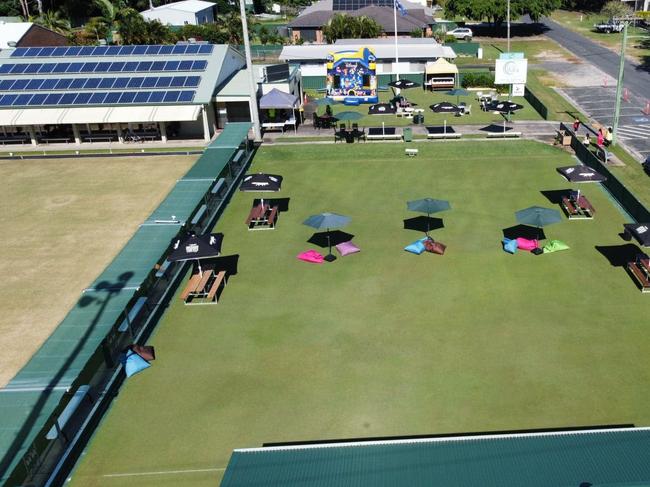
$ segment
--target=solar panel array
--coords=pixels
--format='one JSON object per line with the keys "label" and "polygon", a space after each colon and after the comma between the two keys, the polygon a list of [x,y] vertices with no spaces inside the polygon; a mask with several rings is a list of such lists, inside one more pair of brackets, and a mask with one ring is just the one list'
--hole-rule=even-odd
{"label": "solar panel array", "polygon": [[58,73],[56,74],[81,73],[99,73],[152,72],[187,71],[204,71],[207,66],[207,61],[203,60],[174,60],[168,61],[112,62],[89,62],[35,63],[23,63],[19,64],[7,63],[0,65],[0,74],[25,75]]}
{"label": "solar panel array", "polygon": [[214,46],[210,44],[179,44],[175,45],[139,45],[117,46],[87,46],[43,47],[16,48],[10,57],[64,57],[69,56],[73,57],[88,56],[116,56],[147,55],[203,55],[211,54]]}
{"label": "solar panel array", "polygon": [[338,11],[342,10],[347,11],[358,10],[358,9],[370,6],[384,6],[393,7],[393,0],[333,0],[333,10]]}
{"label": "solar panel array", "polygon": [[39,90],[43,91],[72,90],[92,90],[99,89],[104,90],[133,89],[178,88],[198,88],[201,76],[160,76],[162,77],[131,77],[83,78],[78,78],[10,79],[0,80],[0,91],[30,91]]}
{"label": "solar panel array", "polygon": [[195,95],[195,90],[173,90],[169,91],[129,91],[107,92],[77,92],[55,93],[32,93],[0,95],[0,107],[14,106],[25,106],[90,105],[139,104],[150,104],[171,103],[192,102]]}

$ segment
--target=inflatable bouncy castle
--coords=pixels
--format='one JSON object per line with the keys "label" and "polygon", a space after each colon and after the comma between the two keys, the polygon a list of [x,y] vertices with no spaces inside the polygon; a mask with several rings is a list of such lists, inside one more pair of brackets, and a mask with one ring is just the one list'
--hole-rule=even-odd
{"label": "inflatable bouncy castle", "polygon": [[367,48],[361,48],[356,51],[341,51],[330,53],[327,58],[327,96],[335,100],[340,101],[347,105],[357,105],[361,103],[378,103],[377,88],[376,61],[373,52]]}

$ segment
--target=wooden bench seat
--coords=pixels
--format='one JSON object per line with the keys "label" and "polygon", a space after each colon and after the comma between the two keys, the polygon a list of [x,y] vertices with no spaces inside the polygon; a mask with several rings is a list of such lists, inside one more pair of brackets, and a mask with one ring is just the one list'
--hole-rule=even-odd
{"label": "wooden bench seat", "polygon": [[271,209],[271,211],[268,218],[268,224],[271,229],[274,229],[278,213],[278,208],[279,207],[275,206]]}
{"label": "wooden bench seat", "polygon": [[650,292],[650,280],[646,274],[639,266],[636,262],[629,262],[627,267],[631,272],[632,276],[636,279],[641,286],[641,291],[645,293],[646,292]]}
{"label": "wooden bench seat", "polygon": [[487,134],[487,138],[516,138],[521,137],[522,133],[520,132],[509,131],[505,132],[490,132]]}
{"label": "wooden bench seat", "polygon": [[579,210],[575,207],[568,197],[563,197],[562,200],[562,205],[569,217],[574,216],[579,214]]}
{"label": "wooden bench seat", "polygon": [[214,281],[207,295],[207,301],[213,301],[218,302],[217,294],[218,290],[222,283],[225,285],[227,284],[226,275],[226,271],[221,270],[217,273]]}
{"label": "wooden bench seat", "polygon": [[201,280],[201,276],[199,274],[195,274],[191,276],[191,277],[187,285],[181,294],[180,298],[184,301],[188,300],[189,295],[195,291],[198,285]]}

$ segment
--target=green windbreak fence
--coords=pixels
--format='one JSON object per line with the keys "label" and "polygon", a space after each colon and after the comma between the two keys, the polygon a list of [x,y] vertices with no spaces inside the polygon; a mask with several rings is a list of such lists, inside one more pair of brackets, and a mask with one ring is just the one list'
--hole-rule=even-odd
{"label": "green windbreak fence", "polygon": [[478,50],[481,44],[473,42],[454,42],[452,43],[445,43],[445,46],[451,47],[457,55],[470,56],[476,57],[478,54]]}
{"label": "green windbreak fence", "polygon": [[[53,443],[42,434],[48,430],[80,384],[95,384],[95,400],[104,400],[99,384],[106,384],[114,370],[119,351],[135,337],[134,319],[141,326],[154,311],[157,305],[145,302],[157,302],[171,284],[155,267],[162,261],[172,239],[188,226],[184,224],[202,207],[208,214],[206,203],[210,204],[214,215],[219,204],[225,201],[221,193],[212,193],[211,188],[240,151],[239,172],[250,154],[247,138],[251,123],[227,124],[222,133],[171,191],[159,206],[139,228],[119,253],[86,290],[52,334],[5,388],[0,389],[0,485],[22,485],[24,480],[46,468],[43,459],[62,452],[51,447]],[[83,422],[79,421],[73,427],[80,428]],[[231,174],[229,184],[235,184]],[[92,400],[91,405],[84,414],[90,414]],[[209,216],[202,221],[211,222]]]}

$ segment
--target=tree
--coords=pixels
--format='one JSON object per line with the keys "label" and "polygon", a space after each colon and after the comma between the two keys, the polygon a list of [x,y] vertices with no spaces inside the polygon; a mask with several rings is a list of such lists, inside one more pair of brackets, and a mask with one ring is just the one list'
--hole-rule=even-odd
{"label": "tree", "polygon": [[365,16],[355,17],[345,14],[334,14],[323,27],[323,35],[328,43],[334,43],[337,39],[348,38],[356,39],[361,38],[373,38],[377,37],[381,34],[382,30],[381,26],[373,19]]}
{"label": "tree", "polygon": [[117,11],[116,16],[117,30],[122,44],[160,44],[175,42],[175,37],[172,31],[166,26],[157,21],[146,21],[138,12],[131,8],[128,8]]}
{"label": "tree", "polygon": [[[507,16],[507,2],[503,0],[447,0],[445,8],[445,13],[449,16],[459,16],[478,21],[487,20],[497,27],[505,21]],[[549,14],[554,10],[561,6],[561,0],[511,0],[511,19],[516,19],[523,15],[529,15],[533,21],[538,21],[541,17]]]}
{"label": "tree", "polygon": [[609,18],[624,17],[633,14],[633,10],[629,5],[625,3],[620,1],[610,0],[602,8],[600,13],[604,15]]}
{"label": "tree", "polygon": [[424,37],[424,33],[423,29],[415,28],[410,32],[410,36],[413,38],[419,38]]}
{"label": "tree", "polygon": [[92,39],[96,42],[107,38],[110,31],[110,26],[108,25],[103,17],[93,17],[88,21],[84,27],[84,34],[88,39]]}
{"label": "tree", "polygon": [[37,24],[59,33],[66,35],[70,32],[71,29],[69,21],[63,17],[60,11],[49,10],[44,12],[43,14],[35,18],[29,19]]}
{"label": "tree", "polygon": [[0,16],[19,16],[21,13],[18,2],[14,0],[0,0]]}
{"label": "tree", "polygon": [[271,39],[271,34],[266,26],[262,25],[259,29],[257,33],[257,34],[262,45],[266,45]]}

